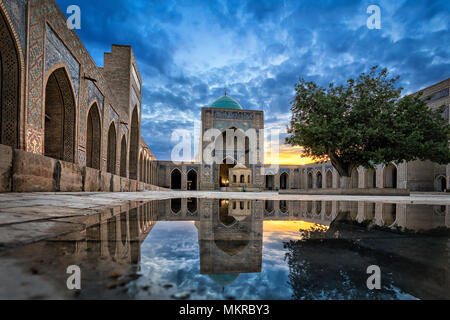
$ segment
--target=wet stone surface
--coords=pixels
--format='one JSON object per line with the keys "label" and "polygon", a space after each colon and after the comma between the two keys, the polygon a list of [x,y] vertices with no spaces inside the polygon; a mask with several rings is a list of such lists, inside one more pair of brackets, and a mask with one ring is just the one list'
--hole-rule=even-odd
{"label": "wet stone surface", "polygon": [[[16,199],[0,200],[0,299],[7,299],[330,299],[450,299],[449,246],[450,209],[445,200],[418,205],[402,200],[395,202],[391,198],[384,202],[321,200],[287,200],[273,194],[266,194],[266,199],[215,198],[209,195],[199,198],[172,198],[168,193],[162,201],[153,193],[146,194],[152,201],[143,201],[144,193],[131,193],[121,199],[108,194],[89,194],[87,203],[83,203],[78,195],[64,194],[64,205],[57,199],[45,202],[42,195],[24,195]],[[81,290],[67,289],[67,267],[75,265],[81,269]],[[372,265],[379,266],[381,273],[381,289],[372,291],[367,286],[367,268]],[[40,205],[22,205],[35,201]],[[104,205],[110,196],[109,206]]]}

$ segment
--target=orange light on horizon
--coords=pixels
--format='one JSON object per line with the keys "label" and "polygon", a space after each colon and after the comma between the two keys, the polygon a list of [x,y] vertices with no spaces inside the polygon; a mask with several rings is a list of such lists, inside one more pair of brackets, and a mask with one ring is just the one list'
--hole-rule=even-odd
{"label": "orange light on horizon", "polygon": [[273,164],[296,165],[303,165],[313,163],[319,161],[312,158],[303,156],[302,157],[303,152],[303,148],[298,146],[281,145],[278,155],[274,154],[273,153],[269,145],[265,148],[265,164]]}

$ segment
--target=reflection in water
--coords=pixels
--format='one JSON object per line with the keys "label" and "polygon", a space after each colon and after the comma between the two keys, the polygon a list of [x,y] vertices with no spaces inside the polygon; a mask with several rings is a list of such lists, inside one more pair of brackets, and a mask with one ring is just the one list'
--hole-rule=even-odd
{"label": "reflection in water", "polygon": [[[127,294],[133,298],[173,298],[182,293],[191,299],[220,299],[224,298],[255,299],[341,299],[450,298],[448,264],[450,248],[447,228],[450,224],[449,207],[441,206],[360,202],[313,201],[200,199],[190,198],[155,201],[136,205],[126,212],[109,211],[99,216],[99,221],[79,234],[70,235],[51,244],[59,250],[60,258],[88,262],[95,266],[86,271],[88,280],[90,272],[107,264],[111,270],[125,270],[128,265],[131,271],[138,274],[127,287]],[[371,291],[366,288],[366,267],[374,264],[380,266],[382,271],[382,290]],[[412,236],[411,231],[421,231]],[[99,278],[97,274],[90,279]]]}

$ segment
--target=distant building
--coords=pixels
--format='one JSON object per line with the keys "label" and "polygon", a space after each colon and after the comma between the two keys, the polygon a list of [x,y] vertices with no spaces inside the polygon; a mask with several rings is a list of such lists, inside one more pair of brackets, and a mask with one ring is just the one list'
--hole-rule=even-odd
{"label": "distant building", "polygon": [[[216,129],[222,133],[222,144],[215,148],[214,152],[224,156],[212,164],[206,164],[203,158],[204,152],[210,142],[200,141],[201,156],[199,161],[177,165],[170,161],[158,161],[158,176],[157,185],[167,188],[186,190],[218,190],[239,191],[244,187],[248,190],[300,190],[339,189],[339,174],[329,161],[315,163],[304,165],[279,165],[278,170],[264,172],[263,168],[269,167],[264,162],[264,147],[262,134],[264,127],[264,112],[255,110],[246,110],[235,100],[226,95],[213,102],[209,107],[202,108],[202,134],[211,129]],[[406,163],[377,165],[375,169],[368,169],[361,167],[354,169],[351,176],[351,188],[360,189],[407,189],[413,191],[442,191],[450,189],[450,166],[436,164],[429,161],[414,161]],[[449,98],[450,78],[422,90],[424,99],[429,98],[429,105],[434,109],[443,105],[447,106],[442,117],[449,119],[450,96]],[[226,130],[244,133],[250,129],[256,129],[256,136],[249,140],[246,135],[244,148],[239,151],[235,142],[228,146],[228,150],[224,150],[227,145],[226,138]],[[247,167],[250,171],[250,182],[248,182],[248,174],[244,173],[230,177],[229,173],[237,166],[240,170]],[[257,144],[255,151],[256,163],[250,163],[251,154],[249,146],[252,140]]]}

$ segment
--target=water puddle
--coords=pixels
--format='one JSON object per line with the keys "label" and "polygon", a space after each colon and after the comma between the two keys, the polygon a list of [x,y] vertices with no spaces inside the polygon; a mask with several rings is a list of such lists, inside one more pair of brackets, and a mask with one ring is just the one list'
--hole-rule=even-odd
{"label": "water puddle", "polygon": [[[450,250],[449,232],[450,222],[450,208],[446,206],[340,201],[304,201],[201,199],[192,198],[153,201],[145,203],[137,203],[133,209],[117,214],[112,210],[101,214],[82,231],[54,239],[0,252],[0,298],[129,299],[419,299],[450,298],[449,266]],[[66,285],[68,277],[67,268],[72,265],[79,266],[81,271],[81,290],[69,290]],[[367,285],[369,266],[379,266],[381,289],[370,290]]]}

